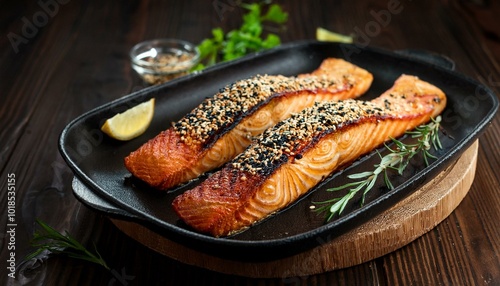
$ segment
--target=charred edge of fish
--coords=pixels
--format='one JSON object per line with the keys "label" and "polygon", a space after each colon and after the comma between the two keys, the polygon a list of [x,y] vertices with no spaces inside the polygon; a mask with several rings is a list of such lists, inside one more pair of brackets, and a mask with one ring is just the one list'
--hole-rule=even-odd
{"label": "charred edge of fish", "polygon": [[333,102],[317,102],[314,106],[292,116],[286,120],[279,123],[272,128],[267,130],[259,137],[258,144],[252,145],[239,155],[230,163],[232,167],[243,172],[247,172],[253,175],[258,174],[262,176],[268,176],[283,164],[293,159],[298,155],[302,156],[304,152],[316,145],[320,139],[329,134],[354,125],[359,123],[360,120],[375,120],[386,116],[387,114],[384,109],[379,109],[375,104],[351,100],[346,100],[341,103]]}

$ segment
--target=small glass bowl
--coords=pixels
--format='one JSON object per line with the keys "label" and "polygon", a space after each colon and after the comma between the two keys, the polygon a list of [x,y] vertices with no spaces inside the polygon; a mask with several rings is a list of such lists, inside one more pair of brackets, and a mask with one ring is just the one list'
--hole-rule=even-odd
{"label": "small glass bowl", "polygon": [[139,74],[145,82],[152,85],[162,83],[187,74],[198,62],[199,58],[199,53],[196,47],[190,42],[174,39],[155,39],[153,40],[145,41],[137,44],[131,49],[130,54],[133,69]]}

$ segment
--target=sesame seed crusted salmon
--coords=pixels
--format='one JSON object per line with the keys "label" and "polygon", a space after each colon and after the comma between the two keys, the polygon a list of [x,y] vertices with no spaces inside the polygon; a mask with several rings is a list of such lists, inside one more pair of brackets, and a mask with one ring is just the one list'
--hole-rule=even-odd
{"label": "sesame seed crusted salmon", "polygon": [[346,100],[337,102],[320,102],[288,118],[266,131],[242,153],[198,186],[176,197],[173,202],[173,207],[182,220],[199,232],[211,234],[216,237],[226,236],[244,229],[291,204],[332,173],[381,145],[391,137],[401,136],[404,132],[428,121],[442,112],[446,104],[445,94],[438,88],[413,76],[403,75],[395,82],[394,86],[379,97],[371,101]]}
{"label": "sesame seed crusted salmon", "polygon": [[125,166],[135,176],[153,187],[164,190],[189,181],[208,171],[218,168],[244,150],[255,136],[294,113],[313,105],[315,101],[338,100],[358,97],[370,87],[373,77],[369,72],[341,59],[330,58],[323,61],[319,68],[308,74],[303,74],[293,77],[287,77],[279,75],[258,75],[249,79],[238,81],[223,88],[213,97],[207,99],[167,130],[162,132],[125,158]]}

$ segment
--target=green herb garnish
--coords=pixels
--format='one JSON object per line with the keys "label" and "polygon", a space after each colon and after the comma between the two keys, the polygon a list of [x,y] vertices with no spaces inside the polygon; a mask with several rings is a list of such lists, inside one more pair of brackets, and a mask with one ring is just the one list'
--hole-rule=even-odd
{"label": "green herb garnish", "polygon": [[363,191],[361,202],[361,206],[364,204],[365,196],[373,187],[379,176],[383,174],[385,184],[388,189],[395,189],[389,178],[388,171],[393,170],[401,175],[413,157],[418,154],[422,154],[426,165],[429,165],[429,159],[436,159],[436,157],[429,152],[432,146],[435,150],[443,148],[442,147],[438,134],[440,127],[441,117],[439,116],[428,124],[419,126],[412,131],[405,132],[413,138],[417,138],[417,143],[413,144],[405,144],[398,140],[391,138],[396,146],[394,149],[384,144],[390,153],[384,156],[377,152],[381,160],[379,164],[374,165],[375,171],[370,171],[358,173],[347,176],[348,178],[356,181],[338,187],[327,189],[332,192],[349,189],[348,193],[342,197],[338,197],[330,200],[314,203],[322,207],[312,209],[321,213],[326,211],[327,215],[326,221],[330,221],[336,214],[341,215],[347,204],[358,192]]}
{"label": "green herb garnish", "polygon": [[45,223],[37,219],[36,223],[43,229],[39,231],[35,231],[34,236],[31,242],[31,246],[38,247],[35,251],[26,257],[25,260],[29,260],[36,257],[46,250],[54,254],[63,254],[69,257],[83,260],[98,264],[109,270],[110,269],[99,253],[94,245],[96,255],[87,250],[84,246],[69,235],[67,230],[64,235],[60,233]]}
{"label": "green herb garnish", "polygon": [[269,6],[266,13],[262,15],[262,10],[264,3],[254,3],[250,4],[242,4],[241,6],[249,11],[243,17],[243,22],[240,28],[231,31],[225,34],[221,28],[216,28],[212,30],[212,38],[204,39],[197,47],[200,53],[200,62],[193,70],[200,70],[216,63],[236,59],[250,53],[278,46],[281,42],[280,37],[273,33],[267,33],[267,37],[263,38],[263,24],[268,22],[278,24],[283,24],[287,21],[288,15],[278,4],[273,4]]}

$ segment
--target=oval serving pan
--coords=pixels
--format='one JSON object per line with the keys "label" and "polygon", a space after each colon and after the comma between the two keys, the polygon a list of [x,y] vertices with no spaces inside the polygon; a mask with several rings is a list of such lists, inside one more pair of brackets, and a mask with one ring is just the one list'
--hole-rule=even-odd
{"label": "oval serving pan", "polygon": [[[433,62],[427,62],[409,55],[368,47],[364,48],[353,45],[308,41],[286,44],[274,49],[252,55],[229,63],[221,64],[162,85],[152,87],[136,92],[87,112],[69,123],[61,133],[59,144],[61,154],[76,176],[79,188],[75,188],[75,196],[94,209],[119,218],[137,221],[169,239],[209,254],[241,260],[255,261],[275,259],[304,251],[326,242],[365,222],[375,215],[389,208],[430,180],[465,150],[482,133],[494,116],[498,108],[498,99],[488,88],[469,78]],[[439,87],[447,94],[448,104],[442,115],[442,125],[446,133],[439,134],[444,148],[433,153],[439,158],[426,167],[421,160],[414,160],[402,176],[390,177],[396,189],[387,190],[381,181],[367,196],[364,205],[360,208],[359,197],[354,199],[341,216],[325,224],[324,217],[310,210],[312,202],[322,201],[342,194],[326,192],[326,189],[346,183],[346,175],[372,169],[379,161],[378,155],[373,152],[361,158],[343,171],[335,173],[293,205],[239,234],[225,238],[215,238],[195,232],[181,222],[172,209],[170,205],[175,196],[197,184],[199,179],[167,193],[152,190],[131,178],[123,163],[124,157],[176,121],[199,104],[204,98],[212,96],[222,87],[232,82],[258,74],[281,74],[289,76],[314,70],[327,57],[343,58],[373,73],[374,79],[371,89],[359,99],[370,100],[388,89],[401,74],[415,75]],[[156,98],[155,114],[149,129],[142,136],[127,142],[120,142],[107,137],[99,129],[104,120],[152,97]]]}

